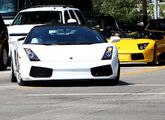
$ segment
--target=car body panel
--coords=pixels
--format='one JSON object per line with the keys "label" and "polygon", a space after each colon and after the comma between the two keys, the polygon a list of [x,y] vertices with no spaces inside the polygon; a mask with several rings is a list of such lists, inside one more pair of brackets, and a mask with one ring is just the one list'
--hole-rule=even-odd
{"label": "car body panel", "polygon": [[[121,41],[120,42],[116,42],[115,45],[117,46],[119,55],[119,60],[122,62],[132,61],[143,62],[149,62],[153,61],[154,46],[155,42],[153,40],[149,39],[121,39]],[[132,60],[131,58],[131,54],[138,54],[141,53],[144,55],[144,59],[140,60]],[[142,44],[143,43],[149,43],[149,44],[146,48],[145,50],[139,50],[138,45],[138,44]]]}
{"label": "car body panel", "polygon": [[[90,47],[86,45],[82,47],[78,45],[73,47],[74,46],[65,46],[57,48],[55,47],[57,46],[50,46],[55,48],[54,51],[58,51],[51,54],[47,54],[49,53],[49,47],[45,46],[36,46],[20,45],[18,49],[18,60],[19,66],[21,73],[22,79],[26,81],[41,80],[60,80],[89,79],[113,79],[116,77],[118,68],[118,57],[115,53],[117,49],[118,48],[114,49],[113,54],[114,54],[112,60],[101,60],[106,49],[109,45],[108,43],[106,44],[100,45],[91,45]],[[36,78],[29,76],[30,70],[32,66],[36,66],[53,69],[53,73],[51,77],[41,78]],[[94,67],[104,66],[106,65],[111,65],[113,69],[113,75],[104,77],[93,77],[91,74],[90,69]],[[31,48],[39,58],[42,61],[34,62],[30,62],[28,57],[25,52],[24,48]],[[93,48],[93,52],[89,52],[90,48]],[[103,49],[102,50],[98,50],[98,46],[101,46],[99,47]],[[75,51],[75,49],[79,49],[79,51]],[[88,55],[86,50],[88,50]],[[53,49],[51,48],[50,48],[51,51]],[[73,57],[72,59],[70,58]]]}

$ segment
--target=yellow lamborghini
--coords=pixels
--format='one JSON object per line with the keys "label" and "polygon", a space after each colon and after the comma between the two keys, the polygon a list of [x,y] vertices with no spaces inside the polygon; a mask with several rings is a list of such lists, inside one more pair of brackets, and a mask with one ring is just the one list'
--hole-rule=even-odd
{"label": "yellow lamborghini", "polygon": [[120,41],[115,43],[118,49],[119,57],[120,62],[146,62],[150,64],[158,64],[162,62],[165,62],[165,35],[162,27],[164,27],[164,31],[165,29],[165,20],[154,20],[149,23],[145,30],[146,30],[145,34],[142,36],[135,38],[121,38],[121,40]]}

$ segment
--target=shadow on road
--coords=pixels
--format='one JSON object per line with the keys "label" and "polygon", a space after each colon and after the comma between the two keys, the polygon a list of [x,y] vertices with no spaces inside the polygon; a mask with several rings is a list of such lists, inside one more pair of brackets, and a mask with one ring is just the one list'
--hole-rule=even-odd
{"label": "shadow on road", "polygon": [[[101,86],[99,87],[104,86],[114,86],[108,81],[39,81],[35,82],[28,82],[26,86],[39,87],[92,87],[97,86],[97,87]],[[117,86],[121,86],[130,85],[130,84],[123,81],[122,82],[121,80]]]}

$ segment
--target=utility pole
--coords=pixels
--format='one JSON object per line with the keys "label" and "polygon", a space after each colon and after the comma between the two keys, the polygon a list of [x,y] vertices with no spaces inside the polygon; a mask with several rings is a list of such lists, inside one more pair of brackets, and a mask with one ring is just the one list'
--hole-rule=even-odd
{"label": "utility pole", "polygon": [[158,19],[158,1],[156,0],[154,0],[154,19]]}
{"label": "utility pole", "polygon": [[146,0],[142,0],[142,7],[143,19],[143,23],[145,28],[147,24],[148,15],[147,17],[147,10],[146,3],[147,5]]}

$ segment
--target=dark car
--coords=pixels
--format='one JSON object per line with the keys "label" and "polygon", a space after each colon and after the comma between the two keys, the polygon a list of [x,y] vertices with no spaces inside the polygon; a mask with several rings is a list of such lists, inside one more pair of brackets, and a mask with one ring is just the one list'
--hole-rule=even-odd
{"label": "dark car", "polygon": [[8,60],[8,47],[9,49],[8,44],[8,36],[7,29],[1,16],[0,14],[0,70],[5,70],[7,68]]}
{"label": "dark car", "polygon": [[89,26],[96,29],[102,33],[104,37],[108,38],[114,34],[114,33],[119,32],[119,33],[121,32],[117,22],[112,16],[104,15],[92,15],[90,16],[85,16]]}

